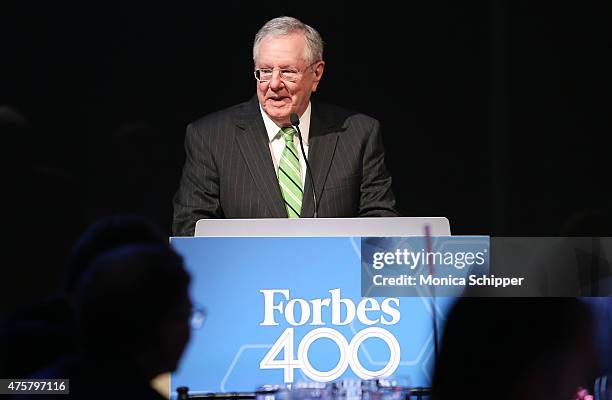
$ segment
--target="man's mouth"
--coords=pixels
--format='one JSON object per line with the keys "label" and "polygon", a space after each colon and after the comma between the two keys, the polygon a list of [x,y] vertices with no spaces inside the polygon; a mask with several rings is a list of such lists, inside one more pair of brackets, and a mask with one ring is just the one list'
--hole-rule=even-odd
{"label": "man's mouth", "polygon": [[287,97],[271,97],[267,99],[272,102],[273,105],[278,105],[286,103]]}

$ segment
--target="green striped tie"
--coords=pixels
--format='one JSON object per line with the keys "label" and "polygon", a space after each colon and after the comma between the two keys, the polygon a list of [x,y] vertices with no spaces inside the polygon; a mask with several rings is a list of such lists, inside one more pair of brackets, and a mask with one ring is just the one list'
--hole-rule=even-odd
{"label": "green striped tie", "polygon": [[281,128],[281,134],[286,143],[280,159],[278,177],[281,190],[289,218],[299,218],[302,204],[303,193],[299,159],[297,154],[297,150],[293,141],[294,129],[290,127]]}

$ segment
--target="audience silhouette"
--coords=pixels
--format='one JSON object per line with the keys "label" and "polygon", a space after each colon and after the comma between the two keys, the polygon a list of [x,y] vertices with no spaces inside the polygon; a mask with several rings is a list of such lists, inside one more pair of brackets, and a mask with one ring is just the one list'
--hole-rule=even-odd
{"label": "audience silhouette", "polygon": [[588,308],[580,300],[573,298],[460,298],[453,307],[445,325],[439,358],[436,364],[433,381],[433,398],[437,400],[453,399],[463,397],[473,399],[521,399],[526,398],[570,400],[577,392],[578,388],[591,385],[595,378],[596,365],[592,335],[592,318]]}
{"label": "audience silhouette", "polygon": [[[94,258],[104,252],[123,245],[138,243],[148,243],[168,246],[168,239],[157,227],[146,218],[133,215],[118,215],[102,219],[88,227],[73,247],[65,264],[62,291],[39,302],[19,308],[7,317],[0,328],[0,377],[25,377],[50,364],[62,356],[76,352],[76,343],[74,335],[75,325],[73,307],[73,299],[78,283]],[[28,349],[27,357],[23,354],[24,349]]]}
{"label": "audience silhouette", "polygon": [[74,298],[79,348],[78,355],[66,357],[48,368],[35,374],[34,378],[70,378],[70,399],[161,399],[164,398],[150,387],[150,380],[161,373],[174,370],[190,337],[189,319],[192,306],[188,293],[189,277],[183,266],[182,258],[167,245],[153,244],[132,244],[113,249],[96,257],[78,284]]}

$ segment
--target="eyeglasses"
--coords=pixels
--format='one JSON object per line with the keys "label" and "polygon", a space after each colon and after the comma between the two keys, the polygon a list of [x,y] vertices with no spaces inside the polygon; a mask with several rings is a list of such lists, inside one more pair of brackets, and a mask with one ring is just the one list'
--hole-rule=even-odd
{"label": "eyeglasses", "polygon": [[189,324],[191,328],[195,330],[200,329],[203,325],[206,319],[206,312],[204,308],[200,307],[198,308],[192,308],[190,312],[189,319]]}
{"label": "eyeglasses", "polygon": [[[307,66],[304,70],[290,69],[279,69],[279,76],[281,80],[288,82],[296,82],[300,77],[303,72],[317,63],[318,61]],[[257,81],[262,82],[267,82],[271,80],[273,76],[275,69],[269,68],[256,68],[254,71],[254,75]]]}

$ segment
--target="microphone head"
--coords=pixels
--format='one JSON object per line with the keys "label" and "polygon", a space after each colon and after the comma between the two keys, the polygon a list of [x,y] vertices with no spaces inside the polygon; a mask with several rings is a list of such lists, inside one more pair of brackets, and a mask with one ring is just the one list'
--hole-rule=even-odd
{"label": "microphone head", "polygon": [[291,113],[290,116],[290,120],[292,125],[294,126],[298,126],[300,122],[298,115],[295,113]]}

